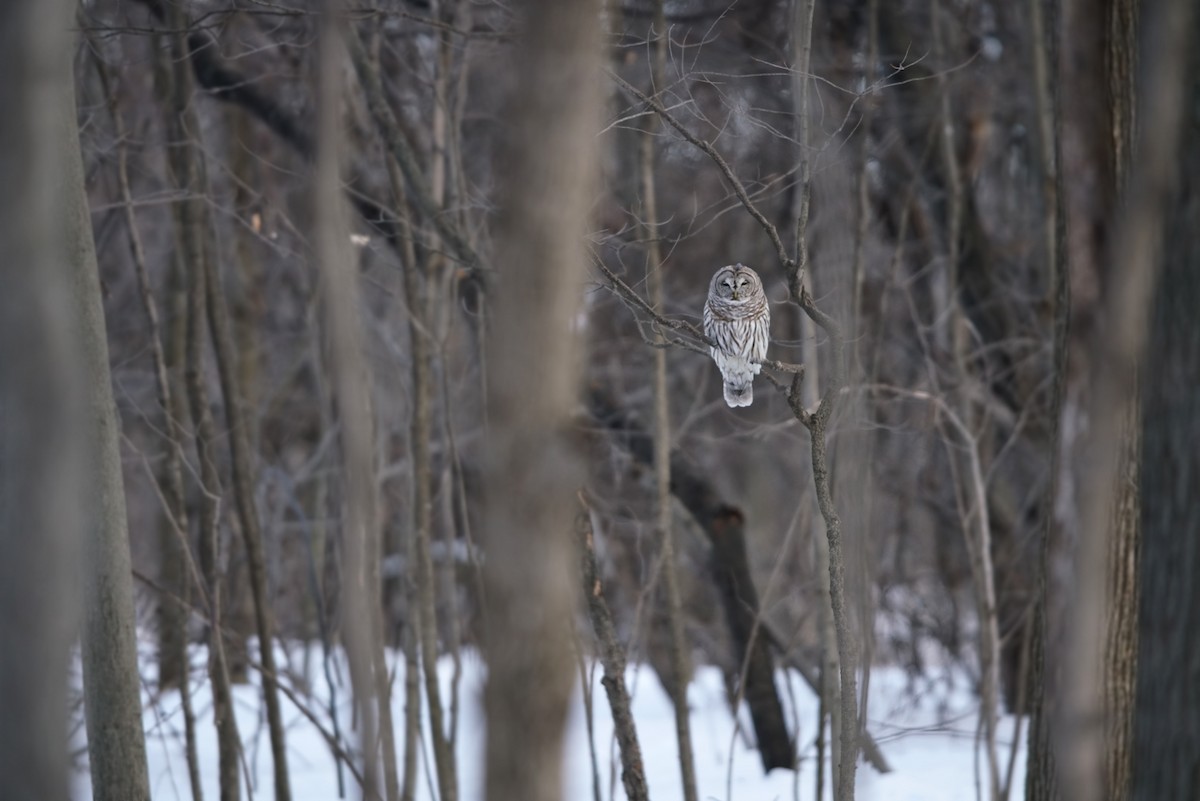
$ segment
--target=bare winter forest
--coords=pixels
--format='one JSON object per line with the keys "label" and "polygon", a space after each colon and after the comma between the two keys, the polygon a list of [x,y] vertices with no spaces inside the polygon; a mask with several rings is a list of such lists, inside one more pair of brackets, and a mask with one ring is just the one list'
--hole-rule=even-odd
{"label": "bare winter forest", "polygon": [[[236,701],[250,684],[275,801],[297,797],[289,739],[315,726],[349,798],[471,800],[463,771],[481,773],[488,800],[562,798],[564,728],[583,673],[603,674],[626,799],[650,798],[625,666],[644,664],[674,702],[676,799],[726,798],[725,788],[698,787],[687,692],[699,670],[716,667],[763,770],[806,771],[796,797],[854,799],[860,774],[890,769],[869,696],[873,669],[900,670],[914,696],[952,676],[967,683],[977,709],[977,782],[956,797],[1076,801],[1200,799],[1200,124],[1200,14],[1190,0],[425,0],[10,0],[0,5],[0,791],[4,799],[68,799],[70,774],[86,764],[95,799],[149,799],[144,700],[177,693],[185,780],[180,797],[203,798],[197,740],[215,734],[220,801],[251,797]],[[748,407],[728,407],[701,316],[715,271],[741,262],[762,277],[771,334]],[[477,767],[457,757],[465,658],[486,664],[486,747]],[[788,676],[801,676],[818,714],[800,721]],[[71,749],[67,720],[86,721],[86,748]],[[1024,787],[1012,776],[1021,740]],[[353,710],[333,710],[335,686]]]}

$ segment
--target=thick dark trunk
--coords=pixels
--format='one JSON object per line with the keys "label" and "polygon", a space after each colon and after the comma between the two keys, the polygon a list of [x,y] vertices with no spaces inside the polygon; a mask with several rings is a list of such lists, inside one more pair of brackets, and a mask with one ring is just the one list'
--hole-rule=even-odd
{"label": "thick dark trunk", "polygon": [[710,568],[719,592],[732,635],[741,684],[740,690],[750,710],[764,771],[782,767],[790,769],[795,766],[795,749],[785,721],[783,709],[774,680],[775,664],[760,617],[759,601],[748,563],[743,514],[731,507],[723,507],[705,530],[711,544]]}
{"label": "thick dark trunk", "polygon": [[[744,516],[739,510],[725,503],[712,486],[676,451],[671,458],[671,492],[698,522],[712,546],[710,568],[724,606],[734,645],[734,665],[745,666],[744,695],[752,715],[764,768],[793,767],[795,758],[793,745],[783,718],[782,707],[774,681],[775,665],[761,624],[757,593],[749,570],[744,537]],[[653,440],[650,434],[618,408],[614,400],[601,391],[593,389],[588,396],[590,413],[618,440],[619,445],[644,464],[653,465]]]}
{"label": "thick dark trunk", "polygon": [[[1194,46],[1200,41],[1200,15],[1190,8],[1181,13],[1192,15],[1186,94],[1179,98],[1185,113],[1178,161],[1174,162],[1178,182],[1167,221],[1161,277],[1150,325],[1143,381],[1141,504],[1142,541],[1140,635],[1133,751],[1132,799],[1200,799],[1200,588],[1200,440],[1200,328],[1195,317],[1200,304],[1200,153],[1200,56]],[[1168,25],[1179,25],[1177,15],[1168,15]],[[1191,6],[1190,0],[1180,0],[1174,7]]]}
{"label": "thick dark trunk", "polygon": [[[677,451],[672,454],[671,471],[671,492],[705,532],[711,542],[724,535],[716,531],[730,515],[743,516],[739,510],[725,501],[713,486]],[[613,398],[600,389],[591,388],[587,394],[588,413],[614,438],[618,446],[626,450],[638,461],[648,466],[653,462],[653,442],[650,434],[634,419],[619,408]],[[820,694],[818,657],[805,658],[790,653],[785,659],[791,667],[797,670],[816,693]],[[879,772],[887,774],[891,769],[871,735],[864,730],[861,734],[861,746],[864,757]],[[759,636],[767,639],[780,651],[784,651],[782,643],[761,620],[763,629]],[[745,651],[740,649],[736,655],[740,662],[744,657]],[[752,620],[759,614],[756,606],[748,619]]]}

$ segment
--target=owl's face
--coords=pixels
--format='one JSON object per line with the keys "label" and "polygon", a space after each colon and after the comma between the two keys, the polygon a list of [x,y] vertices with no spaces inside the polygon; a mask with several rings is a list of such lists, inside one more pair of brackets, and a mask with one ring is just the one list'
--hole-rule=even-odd
{"label": "owl's face", "polygon": [[756,295],[761,289],[761,282],[757,274],[751,269],[740,264],[723,267],[714,277],[711,292],[720,298],[734,303],[748,300]]}

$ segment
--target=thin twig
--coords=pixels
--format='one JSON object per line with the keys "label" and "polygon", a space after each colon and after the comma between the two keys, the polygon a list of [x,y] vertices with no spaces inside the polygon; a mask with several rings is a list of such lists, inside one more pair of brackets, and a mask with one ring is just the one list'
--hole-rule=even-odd
{"label": "thin twig", "polygon": [[647,95],[612,71],[608,70],[610,77],[625,90],[650,107],[668,124],[673,128],[687,141],[707,154],[719,168],[746,210],[763,228],[771,240],[782,263],[788,271],[794,262],[788,256],[777,229],[755,205],[749,196],[743,184],[717,149],[710,143],[694,135],[657,100]]}

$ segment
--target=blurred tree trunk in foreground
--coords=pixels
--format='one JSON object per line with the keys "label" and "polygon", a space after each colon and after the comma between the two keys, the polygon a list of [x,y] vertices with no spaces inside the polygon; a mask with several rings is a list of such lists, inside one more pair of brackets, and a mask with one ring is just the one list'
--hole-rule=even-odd
{"label": "blurred tree trunk in foreground", "polygon": [[571,533],[576,492],[583,478],[579,454],[569,439],[570,415],[578,394],[579,349],[572,329],[584,276],[583,245],[597,155],[596,132],[600,107],[599,2],[529,2],[522,28],[525,44],[518,52],[516,91],[500,181],[504,199],[496,227],[497,279],[488,383],[490,422],[485,509],[485,588],[489,625],[484,637],[489,676],[484,699],[487,718],[486,795],[491,800],[545,801],[559,798],[562,790],[562,749],[572,673],[568,642],[575,590]]}
{"label": "blurred tree trunk in foreground", "polygon": [[71,311],[67,252],[59,227],[62,158],[57,148],[65,118],[74,126],[74,114],[65,114],[61,99],[70,95],[68,5],[62,2],[40,3],[28,1],[0,3],[0,105],[7,117],[0,127],[0,710],[0,767],[5,797],[17,801],[65,801],[68,797],[66,737],[67,661],[78,618],[77,572],[82,521],[82,386],[78,342],[68,334]]}
{"label": "blurred tree trunk in foreground", "polygon": [[[1137,363],[1146,335],[1148,307],[1159,272],[1160,231],[1169,213],[1179,129],[1181,76],[1185,75],[1186,3],[1159,2],[1139,15],[1129,2],[1064,4],[1062,53],[1062,155],[1069,307],[1065,340],[1054,518],[1048,532],[1044,615],[1041,681],[1033,689],[1040,697],[1031,731],[1028,798],[1124,799],[1128,792],[1138,633],[1133,624],[1139,596],[1137,561],[1139,546]],[[1136,44],[1131,27],[1151,43],[1135,96],[1131,76]],[[1168,279],[1163,287],[1173,293],[1185,292],[1184,282]],[[1134,118],[1143,121],[1137,143],[1133,145]],[[1165,20],[1173,35],[1161,36]]]}
{"label": "blurred tree trunk in foreground", "polygon": [[[1045,180],[1055,183],[1054,202],[1061,202],[1063,223],[1047,253],[1061,250],[1062,272],[1052,269],[1052,280],[1063,282],[1055,291],[1057,397],[1055,401],[1055,475],[1051,497],[1033,645],[1032,715],[1026,793],[1029,798],[1045,801],[1062,797],[1054,724],[1065,712],[1063,675],[1071,666],[1067,642],[1072,613],[1067,600],[1074,580],[1086,575],[1098,582],[1102,576],[1125,591],[1104,601],[1116,629],[1130,617],[1122,613],[1136,608],[1136,585],[1116,580],[1126,567],[1123,561],[1083,566],[1084,556],[1107,558],[1104,547],[1083,544],[1086,494],[1079,489],[1087,480],[1094,438],[1111,433],[1083,425],[1094,392],[1092,372],[1104,355],[1096,353],[1097,327],[1103,325],[1112,303],[1111,250],[1122,188],[1117,181],[1118,166],[1128,162],[1133,115],[1133,77],[1116,65],[1129,65],[1134,57],[1137,26],[1126,0],[1068,0],[1062,4],[1062,25],[1043,19],[1051,54],[1062,54],[1052,68],[1061,78],[1063,92],[1050,101],[1058,81],[1039,75],[1050,83],[1037,87],[1050,114],[1057,117],[1062,126],[1042,131],[1050,140],[1044,160],[1050,165],[1064,164],[1062,174],[1052,169]],[[1135,551],[1139,533],[1135,517],[1126,513],[1103,539],[1115,549]],[[1136,506],[1136,487],[1112,478],[1104,488],[1104,504],[1115,512]],[[1097,671],[1092,681],[1131,687],[1134,664],[1116,659]],[[1128,707],[1112,710],[1109,743],[1121,752]],[[1121,434],[1122,471],[1136,470],[1136,453],[1128,444],[1134,429],[1126,425]],[[1116,387],[1128,418],[1136,415],[1131,383]],[[1125,14],[1131,15],[1125,37],[1107,37],[1111,25]],[[1096,791],[1096,763],[1086,768],[1085,797]],[[1096,742],[1078,752],[1089,751],[1096,760],[1106,745]],[[1093,683],[1088,693],[1098,699],[1098,685]],[[1098,663],[1101,653],[1089,651],[1089,659]],[[1044,14],[1043,9],[1031,3],[1031,14]],[[1099,646],[1098,633],[1091,644]]]}
{"label": "blurred tree trunk in foreground", "polygon": [[1200,153],[1196,143],[1200,140],[1200,16],[1187,0],[1179,0],[1177,12],[1162,19],[1164,38],[1187,41],[1186,94],[1180,99],[1184,115],[1181,148],[1167,155],[1178,178],[1165,230],[1162,274],[1152,315],[1143,378],[1142,551],[1139,667],[1134,724],[1132,799],[1200,799],[1200,501],[1200,393],[1200,325],[1197,320],[1200,298]]}

